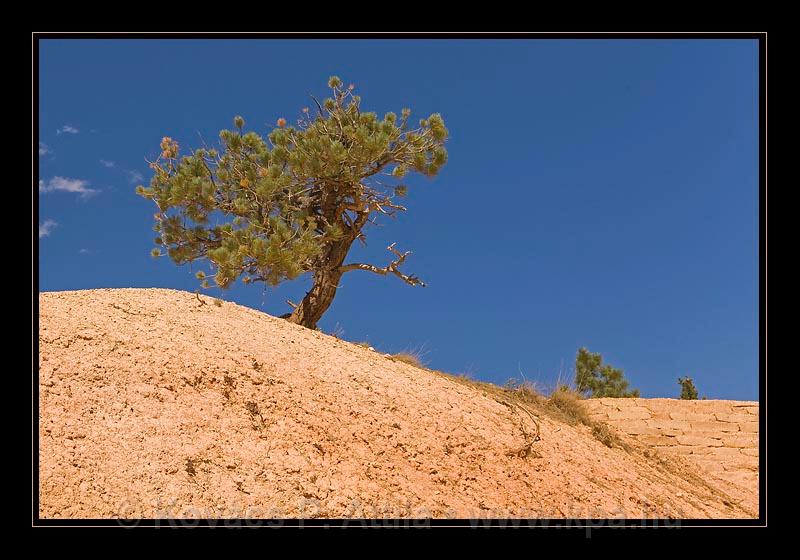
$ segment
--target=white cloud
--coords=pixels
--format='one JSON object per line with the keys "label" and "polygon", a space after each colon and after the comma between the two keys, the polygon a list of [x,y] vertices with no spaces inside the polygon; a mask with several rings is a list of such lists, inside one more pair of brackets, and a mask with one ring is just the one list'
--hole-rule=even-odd
{"label": "white cloud", "polygon": [[50,151],[49,147],[45,144],[41,142],[39,142],[39,146],[38,150],[39,156],[42,156],[47,154],[51,152]]}
{"label": "white cloud", "polygon": [[115,166],[115,162],[113,161],[108,160],[100,159],[100,162],[104,167],[109,168],[114,168]]}
{"label": "white cloud", "polygon": [[126,173],[128,174],[129,181],[131,184],[138,183],[142,181],[144,177],[143,176],[139,171],[134,170],[130,170]]}
{"label": "white cloud", "polygon": [[65,192],[75,193],[79,194],[83,197],[88,197],[97,192],[97,190],[88,188],[89,182],[81,179],[73,179],[55,176],[47,182],[39,180],[39,192],[45,193],[58,191]]}
{"label": "white cloud", "polygon": [[57,135],[59,135],[65,133],[74,134],[78,134],[80,130],[68,124],[66,124],[56,131]]}
{"label": "white cloud", "polygon": [[39,239],[49,236],[52,231],[57,225],[56,221],[47,218],[44,222],[39,224]]}
{"label": "white cloud", "polygon": [[83,248],[79,250],[79,254],[88,254],[91,252],[88,249],[84,248]]}

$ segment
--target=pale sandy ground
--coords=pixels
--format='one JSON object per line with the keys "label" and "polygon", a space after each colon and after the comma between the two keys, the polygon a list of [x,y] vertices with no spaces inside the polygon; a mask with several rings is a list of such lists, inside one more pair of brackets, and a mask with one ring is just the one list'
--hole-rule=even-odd
{"label": "pale sandy ground", "polygon": [[523,431],[532,432],[531,420],[477,388],[390,359],[358,346],[231,303],[200,305],[192,293],[160,289],[115,289],[40,294],[40,471],[40,515],[44,518],[175,517],[436,517],[533,517],[730,518],[757,517],[757,493],[708,476],[679,460],[670,463],[602,445],[585,429],[541,417],[541,440],[534,444],[535,455],[523,458],[510,454],[525,444]]}

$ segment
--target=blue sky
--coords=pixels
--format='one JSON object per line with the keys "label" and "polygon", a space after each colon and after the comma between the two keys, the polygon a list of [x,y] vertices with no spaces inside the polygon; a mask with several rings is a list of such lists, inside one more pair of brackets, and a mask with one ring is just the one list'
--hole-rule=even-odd
{"label": "blue sky", "polygon": [[[189,268],[151,257],[153,203],[134,195],[135,185],[149,180],[145,157],[155,157],[161,136],[172,136],[187,148],[214,141],[239,113],[252,131],[268,132],[279,116],[294,120],[312,95],[325,95],[327,78],[334,74],[356,85],[363,107],[381,114],[408,106],[418,118],[440,111],[450,131],[449,161],[438,177],[410,180],[409,213],[368,232],[369,246],[355,249],[353,257],[382,265],[389,261],[386,244],[415,252],[404,268],[428,282],[428,288],[412,288],[397,280],[354,271],[344,277],[337,298],[319,326],[330,333],[338,324],[348,340],[367,340],[384,353],[421,348],[430,367],[496,382],[523,375],[547,387],[572,373],[576,348],[586,346],[623,371],[644,396],[678,396],[677,376],[690,375],[708,398],[758,399],[758,46],[755,40],[719,40],[41,40],[39,57],[39,288],[43,291],[117,287],[166,287],[193,291],[198,284]],[[273,289],[238,284],[221,297],[277,315],[287,311],[285,299],[300,299],[310,284],[302,279]]]}

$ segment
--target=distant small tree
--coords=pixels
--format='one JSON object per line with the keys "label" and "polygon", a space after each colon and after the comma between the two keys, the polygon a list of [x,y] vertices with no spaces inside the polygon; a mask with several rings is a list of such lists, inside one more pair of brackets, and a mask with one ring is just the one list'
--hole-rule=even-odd
{"label": "distant small tree", "polygon": [[687,377],[678,377],[678,382],[681,388],[680,399],[683,400],[698,400],[698,392],[693,382],[692,378],[687,376]]}
{"label": "distant small tree", "polygon": [[[355,240],[365,242],[365,227],[379,216],[392,216],[407,209],[396,201],[408,192],[401,179],[411,171],[434,177],[448,160],[444,143],[449,135],[441,116],[435,113],[411,126],[409,109],[403,109],[399,116],[389,111],[380,119],[376,113],[361,111],[361,99],[336,76],[328,82],[332,94],[320,104],[314,97],[315,109],[304,108],[295,128],[281,118],[266,139],[254,131],[244,132],[244,118],[234,118],[234,130],[222,130],[220,150],[206,146],[179,157],[179,144],[170,137],[162,138],[160,156],[149,165],[154,173],[149,187],[137,186],[138,194],[154,201],[158,207],[154,256],[161,256],[161,247],[177,265],[200,260],[209,261],[215,285],[226,289],[240,276],[244,283],[263,282],[272,286],[310,272],[313,282],[311,288],[286,319],[313,329],[332,302],[344,273],[357,270],[396,276],[411,286],[425,286],[419,278],[399,271],[411,251],[401,252],[390,244],[393,259],[387,266],[344,262]],[[197,272],[203,287],[211,287],[205,272]]]}
{"label": "distant small tree", "polygon": [[629,383],[625,378],[622,370],[614,368],[607,364],[602,364],[602,356],[598,353],[593,353],[584,348],[579,348],[576,358],[575,372],[575,383],[579,392],[585,396],[597,398],[602,397],[639,397],[639,390],[628,390]]}

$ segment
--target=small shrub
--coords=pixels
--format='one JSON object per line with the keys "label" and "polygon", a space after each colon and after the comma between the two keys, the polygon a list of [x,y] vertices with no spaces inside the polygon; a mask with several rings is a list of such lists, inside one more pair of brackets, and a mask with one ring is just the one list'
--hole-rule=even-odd
{"label": "small shrub", "polygon": [[561,385],[551,394],[548,400],[549,404],[557,409],[570,420],[571,424],[581,423],[590,426],[594,423],[591,419],[585,407],[582,403],[580,394],[570,389],[566,385]]}
{"label": "small shrub", "polygon": [[593,422],[591,425],[592,435],[599,441],[610,448],[617,446],[629,451],[629,446],[620,440],[618,436],[609,425],[599,422]]}
{"label": "small shrub", "polygon": [[681,400],[698,400],[698,392],[693,382],[692,378],[687,376],[688,377],[678,378],[678,382],[681,388],[680,397]]}
{"label": "small shrub", "polygon": [[526,404],[540,406],[545,404],[546,400],[536,388],[533,383],[526,381],[521,382],[515,379],[509,379],[505,384],[503,388],[505,393],[521,403]]}
{"label": "small shrub", "polygon": [[401,352],[391,356],[396,360],[420,368],[424,367],[418,355],[408,352]]}
{"label": "small shrub", "polygon": [[608,447],[618,447],[628,450],[628,446],[619,437],[612,428],[605,424],[592,419],[582,402],[583,398],[580,393],[563,384],[559,384],[549,397],[542,396],[535,388],[534,383],[511,380],[506,383],[503,391],[506,395],[536,411],[540,411],[556,419],[573,426],[580,424],[590,427],[592,436]]}
{"label": "small shrub", "polygon": [[344,336],[345,332],[343,326],[339,323],[337,322],[333,330],[330,334],[332,336],[340,339]]}
{"label": "small shrub", "polygon": [[423,358],[430,352],[425,347],[425,343],[415,348],[409,348],[393,355],[392,356],[393,359],[400,361],[419,368],[426,369],[426,363]]}
{"label": "small shrub", "polygon": [[589,352],[587,348],[580,348],[576,356],[575,375],[575,383],[578,390],[583,395],[594,398],[605,397],[639,397],[639,390],[628,390],[629,382],[625,378],[622,370],[613,367],[602,363],[602,356],[598,353]]}

